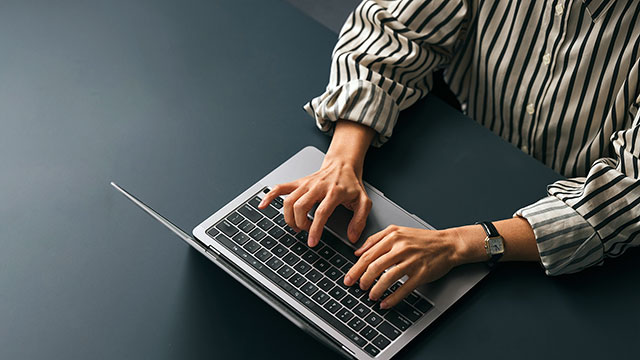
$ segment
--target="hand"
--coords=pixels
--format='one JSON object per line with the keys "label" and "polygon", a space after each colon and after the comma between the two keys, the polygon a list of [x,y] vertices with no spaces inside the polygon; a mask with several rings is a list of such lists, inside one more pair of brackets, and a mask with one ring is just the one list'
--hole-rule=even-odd
{"label": "hand", "polygon": [[[292,182],[277,185],[265,196],[259,207],[263,207],[270,203],[275,197],[285,194],[289,194],[284,201],[284,211],[285,221],[297,231],[304,230],[309,231],[308,244],[312,247],[317,245],[321,236],[323,228],[328,218],[339,204],[355,212],[348,228],[349,241],[356,242],[365,226],[367,217],[371,209],[371,201],[365,191],[361,176],[361,172],[348,162],[340,158],[335,158],[327,156],[320,170],[310,175]],[[315,212],[313,223],[308,219],[307,214],[318,201],[320,203]]]}
{"label": "hand", "polygon": [[[300,179],[288,183],[275,186],[264,198],[259,207],[264,208],[277,196],[288,194],[284,202],[284,210],[285,220],[295,231],[304,230],[309,231],[308,240],[308,245],[312,247],[317,245],[321,236],[323,228],[327,220],[336,207],[341,204],[355,212],[348,228],[347,234],[350,242],[356,242],[365,227],[367,217],[371,208],[371,202],[364,189],[362,178],[363,165],[366,152],[375,134],[373,129],[364,125],[350,121],[341,120],[337,122],[331,144],[319,171]],[[312,223],[306,216],[316,203],[319,203]]]}
{"label": "hand", "polygon": [[380,277],[378,281],[371,289],[368,297],[373,300],[378,300],[387,289],[406,274],[409,279],[393,293],[383,300],[380,305],[382,309],[393,307],[419,285],[439,279],[460,263],[460,255],[463,250],[463,243],[455,230],[446,230],[442,231],[411,228],[392,225],[381,231],[369,237],[362,247],[354,253],[360,258],[347,274],[344,281],[345,285],[351,286],[359,279],[361,289],[367,290],[373,285],[376,278]]}

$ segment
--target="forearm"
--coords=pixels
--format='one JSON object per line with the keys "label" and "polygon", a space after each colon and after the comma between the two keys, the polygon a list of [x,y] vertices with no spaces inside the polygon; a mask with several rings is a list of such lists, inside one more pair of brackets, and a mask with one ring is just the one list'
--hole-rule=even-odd
{"label": "forearm", "polygon": [[325,158],[325,162],[340,161],[352,166],[357,172],[360,177],[362,176],[362,170],[366,153],[376,133],[372,128],[355,122],[343,120],[339,120],[336,124],[331,143]]}
{"label": "forearm", "polygon": [[[504,247],[505,251],[501,261],[539,261],[540,257],[538,252],[534,233],[526,219],[519,217],[493,222],[504,241]],[[489,257],[484,247],[484,241],[486,234],[480,225],[470,225],[457,228],[451,229],[455,234],[458,245],[457,257],[456,262],[460,264],[487,261]]]}

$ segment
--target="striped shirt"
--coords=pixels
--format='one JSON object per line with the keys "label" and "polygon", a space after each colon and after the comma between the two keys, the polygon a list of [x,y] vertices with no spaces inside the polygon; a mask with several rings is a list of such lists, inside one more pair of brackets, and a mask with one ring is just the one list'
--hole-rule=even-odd
{"label": "striped shirt", "polygon": [[330,134],[337,119],[351,120],[370,126],[378,133],[372,145],[379,146],[390,137],[400,112],[430,92],[433,70],[444,69],[444,78],[460,102],[465,113],[495,133],[568,178],[549,185],[547,197],[516,211],[515,215],[526,218],[534,230],[542,264],[549,275],[575,272],[621,254],[630,246],[640,245],[640,185],[638,168],[640,164],[639,64],[640,26],[638,1],[586,0],[520,1],[437,0],[425,1],[378,1],[362,1],[352,13],[342,29],[332,57],[330,80],[325,92],[305,105],[305,110],[314,117],[319,128]]}

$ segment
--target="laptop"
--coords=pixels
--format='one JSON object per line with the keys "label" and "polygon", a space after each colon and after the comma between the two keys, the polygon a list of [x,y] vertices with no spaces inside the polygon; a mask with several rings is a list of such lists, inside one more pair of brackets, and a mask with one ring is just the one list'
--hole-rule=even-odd
{"label": "laptop", "polygon": [[[429,229],[434,229],[429,224],[398,206],[369,184],[365,183],[365,188],[373,204],[364,232],[356,245],[347,241],[346,230],[352,214],[339,206],[325,226],[320,243],[314,249],[307,246],[306,231],[296,232],[284,222],[282,197],[277,198],[265,210],[256,207],[272,186],[305,176],[319,169],[325,155],[315,147],[305,147],[297,153],[194,228],[191,236],[112,181],[111,185],[152,216],[299,327],[348,358],[361,359],[390,359],[490,272],[484,264],[473,264],[457,268],[436,282],[420,287],[392,309],[381,310],[378,302],[369,300],[368,293],[357,286],[348,287],[343,284],[344,275],[358,259],[353,253],[366,238],[391,224]],[[382,299],[397,289],[405,279],[401,279],[388,289]]]}

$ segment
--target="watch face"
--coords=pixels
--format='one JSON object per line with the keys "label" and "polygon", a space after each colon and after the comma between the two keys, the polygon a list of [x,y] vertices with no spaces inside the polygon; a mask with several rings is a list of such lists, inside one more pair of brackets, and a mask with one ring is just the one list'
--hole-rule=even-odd
{"label": "watch face", "polygon": [[502,238],[498,237],[494,237],[496,238],[490,238],[489,241],[489,249],[491,254],[498,254],[503,252],[504,251]]}

